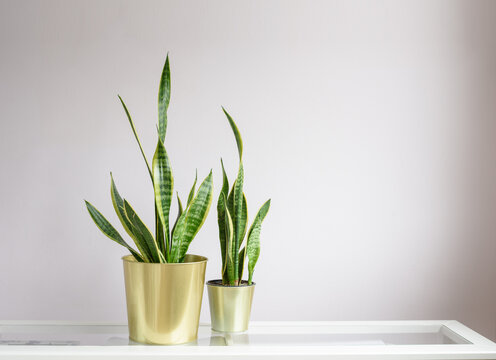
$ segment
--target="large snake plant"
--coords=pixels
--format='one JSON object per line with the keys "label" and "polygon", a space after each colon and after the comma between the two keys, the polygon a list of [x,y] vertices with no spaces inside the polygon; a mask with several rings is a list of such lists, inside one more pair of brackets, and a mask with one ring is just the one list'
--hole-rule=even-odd
{"label": "large snake plant", "polygon": [[[270,199],[263,204],[255,217],[251,226],[247,232],[247,223],[248,214],[246,197],[243,191],[244,173],[242,161],[243,145],[240,133],[234,121],[224,108],[223,110],[233,131],[236,140],[239,156],[239,168],[237,177],[229,193],[229,182],[224,167],[222,159],[221,163],[223,175],[223,186],[217,202],[218,222],[222,261],[222,281],[223,285],[237,286],[242,284],[242,280],[245,258],[248,257],[248,284],[251,285],[255,266],[260,254],[260,235],[262,223],[270,208]],[[246,234],[246,245],[240,250]]]}
{"label": "large snake plant", "polygon": [[151,167],[145,155],[128,109],[119,95],[119,99],[122,105],[147,167],[153,185],[155,205],[155,237],[134,210],[128,201],[122,198],[117,189],[111,172],[111,195],[113,206],[122,225],[135,244],[137,251],[130,246],[117,231],[93,205],[86,201],[86,205],[90,215],[99,229],[110,239],[127,248],[137,261],[151,263],[178,263],[183,262],[189,245],[205,221],[212,201],[212,170],[204,180],[195,194],[197,178],[195,180],[188,197],[185,210],[177,193],[178,211],[177,219],[170,230],[169,217],[170,209],[173,196],[173,176],[169,159],[164,144],[167,125],[167,111],[170,99],[171,85],[169,59],[167,55],[160,81],[158,99],[158,140]]}

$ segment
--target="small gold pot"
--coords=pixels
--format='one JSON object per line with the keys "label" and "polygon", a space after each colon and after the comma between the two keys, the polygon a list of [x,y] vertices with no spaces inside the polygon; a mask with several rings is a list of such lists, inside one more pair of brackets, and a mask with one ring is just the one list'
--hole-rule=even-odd
{"label": "small gold pot", "polygon": [[180,344],[195,341],[197,337],[204,284],[207,258],[196,255],[186,255],[184,263],[144,263],[138,262],[129,254],[123,257],[128,319],[129,335],[131,340],[142,343],[167,345]]}
{"label": "small gold pot", "polygon": [[242,332],[247,330],[249,322],[254,291],[255,287],[255,283],[249,285],[244,280],[241,286],[226,286],[222,285],[222,280],[212,280],[207,282],[211,319],[212,330],[223,332]]}

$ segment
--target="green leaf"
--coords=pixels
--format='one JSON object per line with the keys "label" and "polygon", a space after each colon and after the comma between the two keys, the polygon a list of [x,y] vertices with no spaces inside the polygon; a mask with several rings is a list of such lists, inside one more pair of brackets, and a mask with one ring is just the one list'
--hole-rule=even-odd
{"label": "green leaf", "polygon": [[136,131],[135,126],[127,108],[124,102],[120,96],[118,95],[126,114],[133,132],[133,133],[138,144],[142,155],[144,159],[150,176],[153,182],[153,177],[152,172],[144,152],[140,141]]}
{"label": "green leaf", "polygon": [[226,116],[229,122],[234,134],[236,141],[238,149],[238,153],[241,162],[242,157],[243,147],[242,139],[239,131],[237,127],[237,126],[232,118],[222,106],[222,109]]}
{"label": "green leaf", "polygon": [[[233,243],[231,247],[232,256],[235,260],[234,265],[237,270],[233,274],[237,276],[233,279],[236,281],[241,281],[241,278],[239,274],[242,274],[243,270],[242,271],[243,264],[237,254],[241,245],[246,234],[247,228],[247,221],[248,215],[247,202],[245,194],[243,193],[241,213],[236,217],[233,216],[234,228],[234,234]],[[233,194],[231,207],[234,208],[234,195],[236,187],[235,185],[232,191]],[[236,209],[232,210],[227,210],[231,212],[236,211]],[[235,183],[236,185],[237,179]]]}
{"label": "green leaf", "polygon": [[140,242],[137,237],[133,232],[133,225],[127,217],[125,211],[124,206],[124,202],[117,189],[111,172],[111,196],[114,209],[121,223],[125,230],[128,234],[133,240],[138,249],[144,257],[146,261],[150,261],[144,248],[142,247]]}
{"label": "green leaf", "polygon": [[227,204],[227,208],[231,214],[232,216],[234,213],[234,190],[236,187],[236,180],[235,180],[231,188],[231,190],[229,193],[229,197],[228,195],[226,206]]}
{"label": "green leaf", "polygon": [[154,155],[152,164],[153,172],[154,191],[156,208],[161,224],[165,238],[165,241],[168,245],[169,239],[169,216],[172,199],[173,189],[173,178],[171,166],[168,156],[162,141],[159,137],[157,144],[157,147]]}
{"label": "green leaf", "polygon": [[242,280],[243,273],[244,267],[244,262],[246,255],[246,247],[242,247],[244,248],[239,252],[239,263],[238,272],[239,284],[241,284]]}
{"label": "green leaf", "polygon": [[228,180],[223,163],[221,158],[221,163],[223,175],[223,184],[222,189],[217,202],[217,211],[219,234],[220,246],[221,250],[222,266],[223,282],[228,283],[227,279],[225,279],[226,257],[226,246],[228,239],[226,228],[226,205],[229,188]]}
{"label": "green leaf", "polygon": [[117,189],[114,181],[112,173],[110,173],[111,177],[111,196],[114,209],[125,230],[129,235],[130,237],[134,238],[134,235],[131,230],[132,229],[132,225],[129,221],[125,215],[124,206],[124,202]]}
{"label": "green leaf", "polygon": [[118,232],[106,219],[92,204],[85,200],[86,207],[91,217],[97,226],[106,236],[120,245],[126,247],[131,253],[138,262],[143,262],[143,258],[132,248],[128,245]]}
{"label": "green leaf", "polygon": [[231,248],[232,253],[231,255],[234,260],[235,271],[234,274],[235,276],[234,281],[240,280],[237,277],[239,273],[238,269],[239,265],[238,253],[242,242],[246,233],[247,225],[247,202],[243,190],[244,175],[242,162],[240,165],[237,178],[232,187],[227,202],[227,208],[230,213],[231,214],[234,226],[234,235],[233,244]]}
{"label": "green leaf", "polygon": [[247,229],[248,215],[247,200],[245,195],[243,192],[243,198],[242,209],[241,214],[239,227],[240,231],[240,243],[239,245],[240,247],[242,242],[245,237]]}
{"label": "green leaf", "polygon": [[155,204],[155,237],[159,250],[164,258],[167,260],[168,248],[168,240],[165,239],[168,238],[168,233],[164,232],[164,228],[158,212],[157,206],[156,202]]}
{"label": "green leaf", "polygon": [[172,237],[175,231],[175,229],[177,225],[177,223],[180,217],[183,212],[183,207],[178,193],[177,192],[178,210],[178,214],[175,222],[172,229],[171,236]]}
{"label": "green leaf", "polygon": [[243,179],[244,181],[243,166],[240,161],[238,176],[235,182],[233,192],[233,204],[234,208],[233,217],[234,228],[233,255],[234,260],[235,264],[235,281],[238,280],[238,272],[239,262],[238,255],[241,243],[242,243],[246,225],[246,203],[244,198],[243,189]]}
{"label": "green leaf", "polygon": [[165,142],[165,138],[167,126],[167,110],[170,102],[171,86],[169,59],[168,54],[165,63],[163,69],[159,86],[158,101],[158,107],[159,121],[158,126],[159,132],[159,136],[162,142]]}
{"label": "green leaf", "polygon": [[172,240],[172,262],[182,262],[190,244],[193,239],[203,224],[207,216],[211,204],[212,196],[212,170],[205,179],[200,186],[196,195],[191,203],[179,218]]}
{"label": "green leaf", "polygon": [[223,175],[223,186],[222,184],[221,194],[225,194],[224,195],[227,199],[229,188],[228,179],[226,173],[223,162],[222,157],[221,159],[221,164]]}
{"label": "green leaf", "polygon": [[177,191],[178,208],[178,210],[179,216],[183,211],[183,206],[178,193]]}
{"label": "green leaf", "polygon": [[178,217],[174,226],[171,242],[170,250],[169,263],[176,263],[180,262],[179,255],[179,250],[182,239],[185,229],[187,213],[183,211]]}
{"label": "green leaf", "polygon": [[124,205],[125,213],[130,222],[133,226],[132,232],[136,235],[141,246],[147,253],[149,259],[153,262],[157,263],[166,261],[163,255],[159,250],[158,246],[153,236],[150,231],[136,213],[129,203],[124,198]]}
{"label": "green leaf", "polygon": [[194,197],[196,184],[197,182],[197,171],[196,169],[195,176],[195,180],[193,185],[191,189],[188,197],[187,206],[189,206]]}
{"label": "green leaf", "polygon": [[222,265],[223,283],[227,283],[226,272],[225,274],[226,264],[226,257],[231,255],[227,252],[227,248],[229,245],[229,249],[232,249],[232,240],[233,236],[232,231],[230,231],[226,224],[228,223],[227,216],[228,211],[226,205],[225,194],[221,193],[218,200],[217,207],[218,222],[219,234],[221,253]]}
{"label": "green leaf", "polygon": [[270,199],[265,203],[264,203],[258,212],[248,233],[247,244],[248,269],[249,273],[248,283],[251,284],[253,275],[254,269],[260,253],[260,238],[261,226],[263,221],[269,210],[271,201]]}
{"label": "green leaf", "polygon": [[222,272],[223,276],[223,283],[226,283],[230,285],[235,285],[235,274],[236,270],[234,261],[232,247],[233,249],[234,231],[234,227],[233,223],[232,218],[226,205],[226,201],[224,197],[223,205],[224,204],[225,215],[225,220],[224,229],[226,236],[225,262],[225,264]]}

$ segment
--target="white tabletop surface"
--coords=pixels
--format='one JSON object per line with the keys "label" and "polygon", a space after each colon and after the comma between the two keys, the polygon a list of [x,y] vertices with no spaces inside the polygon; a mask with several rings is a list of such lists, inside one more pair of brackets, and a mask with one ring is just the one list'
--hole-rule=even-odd
{"label": "white tabletop surface", "polygon": [[5,359],[140,359],[226,359],[230,358],[243,359],[271,359],[276,358],[311,359],[431,359],[461,360],[466,359],[496,359],[496,344],[456,321],[396,321],[352,322],[252,322],[248,331],[244,333],[230,334],[217,333],[211,330],[209,324],[202,324],[199,329],[198,340],[194,343],[176,346],[153,346],[134,343],[128,339],[127,326],[122,324],[106,324],[59,322],[13,321],[0,321],[0,358]]}

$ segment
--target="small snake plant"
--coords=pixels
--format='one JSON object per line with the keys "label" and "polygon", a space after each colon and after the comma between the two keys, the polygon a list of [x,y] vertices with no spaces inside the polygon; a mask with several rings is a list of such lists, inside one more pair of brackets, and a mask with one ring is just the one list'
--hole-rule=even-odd
{"label": "small snake plant", "polygon": [[[251,226],[247,233],[247,222],[248,214],[246,197],[243,191],[244,173],[242,161],[243,144],[240,133],[234,121],[224,108],[223,110],[233,131],[236,140],[239,156],[239,168],[237,177],[229,193],[229,184],[222,159],[221,163],[223,175],[223,186],[217,204],[219,234],[222,258],[222,281],[223,285],[238,286],[242,284],[242,280],[245,258],[248,257],[248,284],[252,285],[253,272],[260,253],[260,235],[262,223],[270,208],[270,199],[263,204],[255,217]],[[239,251],[246,235],[246,245]]]}
{"label": "small snake plant", "polygon": [[171,166],[164,144],[167,125],[167,111],[170,99],[171,85],[169,59],[167,55],[160,81],[158,99],[158,141],[151,168],[146,157],[137,134],[133,121],[125,104],[119,95],[119,99],[122,105],[147,167],[152,183],[154,191],[155,213],[155,237],[136,213],[127,200],[122,198],[117,189],[111,172],[111,195],[113,206],[122,225],[135,244],[138,251],[132,248],[121,236],[118,232],[92,204],[85,202],[90,215],[97,226],[107,237],[128,249],[137,261],[151,263],[178,263],[183,262],[189,245],[202,226],[207,216],[212,200],[212,170],[195,192],[197,177],[195,180],[188,197],[186,208],[184,209],[177,193],[178,211],[177,218],[172,228],[169,227],[169,215],[173,194],[173,178]]}

